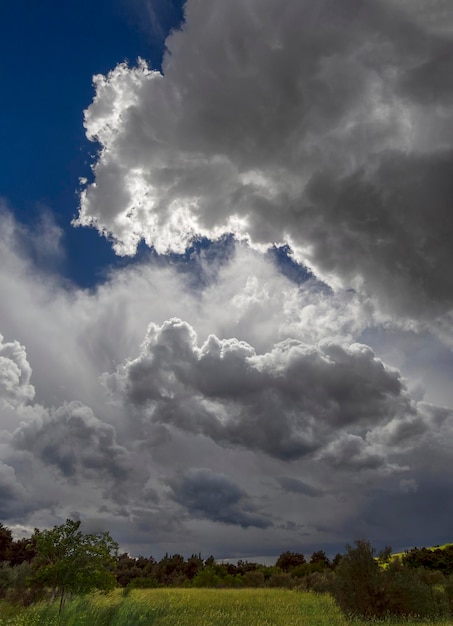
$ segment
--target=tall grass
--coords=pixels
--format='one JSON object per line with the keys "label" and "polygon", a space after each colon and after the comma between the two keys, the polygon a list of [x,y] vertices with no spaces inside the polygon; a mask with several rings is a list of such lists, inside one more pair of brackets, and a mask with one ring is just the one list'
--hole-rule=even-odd
{"label": "tall grass", "polygon": [[[42,604],[34,607],[7,612],[7,605],[0,605],[0,626],[201,626],[340,626],[344,625],[357,626],[370,623],[359,620],[346,621],[330,596],[279,589],[225,589],[221,590],[207,589],[149,589],[132,591],[126,595],[120,590],[105,594],[96,594],[75,598],[66,603],[60,620],[57,605]],[[402,623],[413,624],[417,622],[387,621],[388,626]],[[451,626],[451,622],[437,622],[438,626]],[[427,625],[433,622],[422,621],[417,626]]]}

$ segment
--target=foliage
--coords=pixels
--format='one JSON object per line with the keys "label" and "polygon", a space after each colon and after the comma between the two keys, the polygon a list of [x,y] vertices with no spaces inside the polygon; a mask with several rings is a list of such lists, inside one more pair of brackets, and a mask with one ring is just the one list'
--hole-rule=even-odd
{"label": "foliage", "polygon": [[443,585],[443,575],[438,572],[428,572],[422,569],[410,569],[402,566],[398,560],[390,564],[389,568],[381,573],[385,583],[385,587],[388,613],[394,615],[416,615],[420,617],[440,618],[449,614],[448,600]]}
{"label": "foliage", "polygon": [[286,572],[290,571],[294,568],[298,566],[303,565],[306,561],[304,555],[300,553],[287,551],[280,555],[275,565]]}
{"label": "foliage", "polygon": [[448,596],[442,584],[443,580],[442,574],[433,575],[425,570],[403,567],[399,560],[393,560],[385,570],[379,567],[378,561],[374,557],[375,551],[367,541],[359,540],[355,542],[355,547],[347,546],[347,550],[336,570],[336,574],[332,587],[333,596],[345,614],[380,619],[390,616],[413,616],[435,618],[446,617],[449,613]]}
{"label": "foliage", "polygon": [[447,575],[453,574],[453,544],[448,544],[442,548],[413,548],[402,555],[402,561],[405,566],[413,568],[423,567],[427,569],[443,571],[442,572]]}
{"label": "foliage", "polygon": [[387,611],[382,580],[382,573],[374,556],[375,552],[368,541],[362,540],[357,540],[354,547],[347,545],[347,550],[336,569],[336,577],[333,586],[333,594],[338,604],[345,614],[358,615],[368,618],[375,617],[384,617]]}
{"label": "foliage", "polygon": [[[391,615],[403,619],[414,616],[437,619],[453,614],[453,549],[453,544],[432,548],[414,548],[396,557],[388,545],[376,556],[369,542],[360,539],[342,555],[337,554],[331,562],[323,550],[314,551],[308,562],[302,553],[287,551],[282,553],[273,567],[242,560],[232,563],[219,563],[211,556],[205,560],[198,554],[192,554],[187,560],[180,554],[166,555],[158,561],[152,557],[132,557],[126,553],[117,556],[117,545],[108,533],[85,534],[80,531],[80,522],[67,520],[65,524],[46,531],[36,530],[31,538],[14,541],[10,530],[0,523],[0,597],[11,603],[29,604],[38,600],[40,595],[53,591],[53,597],[60,596],[59,606],[49,610],[60,611],[67,594],[80,594],[96,589],[108,590],[119,584],[124,589],[120,597],[128,601],[131,595],[162,587],[205,588],[253,589],[274,588],[332,594],[345,615],[369,619],[390,619]],[[111,616],[116,609],[111,605],[104,610]]]}
{"label": "foliage", "polygon": [[118,546],[107,532],[95,534],[85,534],[79,529],[81,522],[68,519],[64,525],[56,526],[51,530],[35,531],[36,550],[37,554],[33,564],[34,573],[32,579],[33,584],[37,586],[50,586],[57,590],[60,598],[60,611],[63,604],[65,592],[82,593],[97,589],[112,589],[116,583],[114,572]]}
{"label": "foliage", "polygon": [[0,562],[9,561],[9,556],[11,544],[13,543],[12,533],[10,529],[6,527],[0,522]]}
{"label": "foliage", "polygon": [[6,562],[0,563],[0,597],[6,599],[13,604],[20,603],[24,605],[28,605],[42,596],[39,589],[31,589],[29,585],[29,580],[32,573],[32,566],[29,562],[24,562],[19,565],[13,566]]}
{"label": "foliage", "polygon": [[13,539],[11,530],[0,523],[0,563],[7,562],[13,565],[18,565],[24,562],[31,562],[36,555],[34,538],[22,539],[15,541]]}
{"label": "foliage", "polygon": [[131,582],[127,585],[127,589],[142,589],[157,588],[161,586],[160,582],[156,578],[144,577],[137,577],[130,581]]}
{"label": "foliage", "polygon": [[319,550],[314,552],[311,556],[309,564],[312,566],[312,571],[316,571],[318,570],[313,569],[313,565],[314,566],[320,569],[318,571],[322,571],[327,568],[331,568],[331,564],[327,556],[323,550]]}

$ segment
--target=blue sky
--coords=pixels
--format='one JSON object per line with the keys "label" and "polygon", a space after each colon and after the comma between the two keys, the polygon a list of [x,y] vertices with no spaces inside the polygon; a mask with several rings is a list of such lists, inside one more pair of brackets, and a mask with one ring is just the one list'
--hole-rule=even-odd
{"label": "blue sky", "polygon": [[201,553],[225,557],[275,556],[286,550],[336,552],[358,537],[367,537],[378,547],[391,544],[395,549],[451,541],[453,410],[452,168],[453,164],[453,12],[447,0],[411,3],[406,0],[248,0],[187,0],[183,10],[180,2],[113,0],[109,2],[14,2],[0,7],[1,49],[0,184],[0,518],[18,537],[76,516],[91,530],[107,529],[131,554]]}
{"label": "blue sky", "polygon": [[63,271],[71,279],[83,286],[90,286],[97,282],[104,266],[118,261],[106,240],[90,229],[74,229],[70,224],[78,209],[79,177],[91,177],[91,165],[97,146],[86,139],[83,124],[83,111],[89,104],[93,96],[92,78],[94,74],[105,73],[124,60],[134,64],[139,56],[146,59],[152,67],[159,68],[162,58],[165,35],[182,20],[182,1],[154,2],[158,22],[153,26],[147,14],[141,14],[140,3],[130,3],[119,0],[94,2],[87,0],[62,2],[49,0],[37,3],[30,0],[2,3],[0,10],[1,30],[0,51],[3,62],[0,68],[0,79],[2,84],[0,145],[2,168],[0,176],[0,193],[8,201],[19,220],[32,226],[43,209],[51,211],[60,227],[64,229],[64,245],[67,257]]}

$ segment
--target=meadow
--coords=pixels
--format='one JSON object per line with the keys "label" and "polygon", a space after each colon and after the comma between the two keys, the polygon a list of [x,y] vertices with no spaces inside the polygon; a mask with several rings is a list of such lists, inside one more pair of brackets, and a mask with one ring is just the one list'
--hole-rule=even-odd
{"label": "meadow", "polygon": [[[58,614],[58,603],[45,603],[28,608],[17,608],[0,602],[0,626],[159,626],[328,626],[343,625],[358,626],[371,623],[360,620],[346,620],[329,595],[311,593],[280,589],[182,589],[155,589],[123,591],[118,589],[106,594],[97,593],[77,597],[67,602],[60,618]],[[427,621],[390,621],[383,622],[389,626],[403,623],[425,625],[435,623]],[[451,621],[437,621],[438,626],[451,626]]]}

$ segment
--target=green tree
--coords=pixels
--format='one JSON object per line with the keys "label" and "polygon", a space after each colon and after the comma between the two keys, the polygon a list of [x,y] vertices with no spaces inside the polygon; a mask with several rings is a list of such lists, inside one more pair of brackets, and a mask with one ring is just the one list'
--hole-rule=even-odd
{"label": "green tree", "polygon": [[11,546],[13,542],[11,530],[0,523],[0,562],[7,561],[9,560]]}
{"label": "green tree", "polygon": [[[314,552],[311,556],[310,561],[310,565],[315,566],[321,571],[331,566],[330,562],[327,556],[323,550],[319,550]],[[316,571],[316,568],[311,568],[315,571]]]}
{"label": "green tree", "polygon": [[392,547],[387,545],[377,554],[377,557],[379,564],[387,564],[390,562],[392,554]]}
{"label": "green tree", "polygon": [[294,568],[304,564],[306,561],[304,555],[301,553],[286,551],[280,555],[276,563],[276,566],[286,572],[290,571]]}
{"label": "green tree", "polygon": [[59,613],[62,609],[66,593],[84,593],[94,589],[112,589],[116,583],[114,572],[118,550],[118,546],[108,532],[93,534],[84,534],[80,529],[81,522],[68,519],[64,525],[56,526],[51,530],[35,530],[34,538],[36,542],[36,557],[33,563],[34,574],[31,581],[37,585],[52,587],[60,598]]}
{"label": "green tree", "polygon": [[333,595],[336,601],[345,614],[368,618],[377,617],[384,617],[387,610],[386,599],[384,595],[383,574],[375,558],[375,550],[367,540],[357,540],[354,547],[347,545],[347,550],[336,568],[336,575],[333,587]]}

